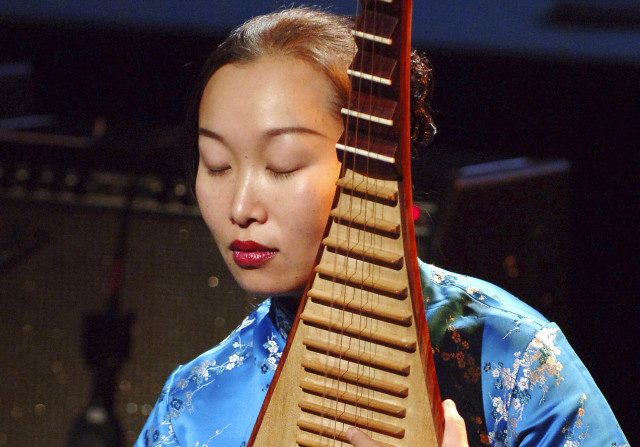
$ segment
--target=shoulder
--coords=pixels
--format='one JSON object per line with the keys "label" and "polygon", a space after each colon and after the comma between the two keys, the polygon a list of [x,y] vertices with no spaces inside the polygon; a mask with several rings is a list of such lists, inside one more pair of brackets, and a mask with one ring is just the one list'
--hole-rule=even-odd
{"label": "shoulder", "polygon": [[248,315],[243,320],[226,338],[219,343],[188,362],[177,367],[173,372],[164,388],[162,393],[173,394],[194,388],[212,380],[216,376],[232,370],[239,366],[243,365],[244,361],[251,355],[255,345],[254,341],[256,333],[268,316],[270,305],[270,299],[262,303]]}
{"label": "shoulder", "polygon": [[535,330],[541,329],[550,322],[535,309],[498,286],[480,279],[453,272],[419,261],[423,291],[428,315],[438,310],[450,309],[481,320],[483,324],[504,321],[510,324],[515,321],[530,326]]}
{"label": "shoulder", "polygon": [[[520,362],[533,362],[541,356],[551,359],[548,368],[553,364],[558,348],[559,339],[566,342],[558,327],[549,321],[537,311],[508,292],[493,284],[479,279],[447,271],[434,266],[421,263],[429,329],[433,344],[436,349],[458,350],[462,342],[466,351],[475,355],[475,364],[495,376],[495,368],[502,368],[513,363],[515,358]],[[563,366],[558,364],[559,370]]]}
{"label": "shoulder", "polygon": [[240,445],[252,427],[251,416],[241,420],[234,417],[238,407],[243,406],[245,415],[257,414],[262,400],[270,382],[281,352],[281,343],[269,316],[271,302],[267,299],[252,312],[220,343],[190,361],[179,366],[173,371],[162,390],[155,407],[144,428],[139,442],[147,442],[138,445],[158,445],[159,440],[167,440],[166,445],[205,445],[207,439],[215,439],[224,445]]}
{"label": "shoulder", "polygon": [[270,301],[266,300],[247,316],[225,339],[215,346],[199,355],[190,361],[179,366],[173,371],[162,390],[156,405],[165,408],[168,418],[174,422],[179,419],[184,413],[193,414],[199,402],[203,397],[207,400],[225,397],[217,395],[225,393],[228,387],[221,386],[243,370],[246,363],[254,357],[256,334],[261,328],[268,316]]}
{"label": "shoulder", "polygon": [[[485,414],[483,423],[487,431],[477,430],[482,440],[504,445],[512,445],[521,441],[523,445],[625,445],[626,441],[605,399],[558,326],[550,322],[537,311],[508,292],[486,281],[451,272],[420,262],[421,275],[431,339],[442,388],[453,396],[475,410],[474,418],[468,418],[468,426],[472,427],[479,414]],[[478,396],[479,402],[465,401],[471,395]],[[459,390],[465,390],[466,395],[460,395]]]}

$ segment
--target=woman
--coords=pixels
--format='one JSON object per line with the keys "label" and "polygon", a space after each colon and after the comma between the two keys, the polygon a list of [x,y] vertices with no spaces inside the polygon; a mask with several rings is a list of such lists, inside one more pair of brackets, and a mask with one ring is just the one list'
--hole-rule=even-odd
{"label": "woman", "polygon": [[[346,71],[355,51],[347,20],[310,9],[294,9],[252,19],[233,32],[208,60],[198,94],[198,138],[195,189],[201,212],[229,269],[242,288],[258,296],[268,297],[225,341],[172,373],[136,445],[241,446],[247,441],[284,346],[296,304],[312,267],[329,212],[340,167],[334,147],[343,130],[339,109],[348,96],[350,87]],[[427,313],[441,393],[456,402],[468,429],[470,444],[522,445],[622,445],[626,442],[602,395],[555,325],[502,290],[487,283],[421,264],[423,288],[429,305]],[[445,445],[466,445],[463,421],[451,401],[445,401]],[[375,445],[363,432],[349,430],[352,444],[361,447]]]}

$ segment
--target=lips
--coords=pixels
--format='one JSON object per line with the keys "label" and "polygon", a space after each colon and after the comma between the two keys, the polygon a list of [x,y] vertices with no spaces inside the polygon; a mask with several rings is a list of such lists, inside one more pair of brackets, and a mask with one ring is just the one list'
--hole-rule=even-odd
{"label": "lips", "polygon": [[230,250],[232,250],[234,262],[241,268],[256,268],[261,266],[268,262],[271,258],[275,256],[278,250],[276,249],[264,246],[254,241],[243,241],[235,240],[230,245]]}

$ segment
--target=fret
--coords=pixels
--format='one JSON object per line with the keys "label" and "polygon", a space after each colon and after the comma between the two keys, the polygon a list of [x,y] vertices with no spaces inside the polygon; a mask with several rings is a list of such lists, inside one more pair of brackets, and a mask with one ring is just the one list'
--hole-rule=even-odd
{"label": "fret", "polygon": [[363,210],[352,205],[343,205],[345,206],[335,208],[331,210],[330,215],[337,223],[344,225],[352,225],[358,228],[363,228],[372,231],[376,231],[396,237],[400,235],[400,223],[381,218],[377,218],[370,213],[368,214]]}
{"label": "fret", "polygon": [[372,82],[376,82],[385,85],[392,85],[392,80],[395,74],[397,64],[396,60],[391,58],[365,51],[360,50],[356,55],[350,67],[347,72],[350,76],[364,79]]}
{"label": "fret", "polygon": [[[318,422],[310,421],[305,418],[303,418],[298,421],[297,425],[304,431],[325,437],[320,441],[314,436],[304,433],[300,434],[296,439],[296,443],[302,447],[330,447],[351,446],[345,434],[346,428],[343,432],[332,427],[326,426]],[[398,444],[390,444],[376,440],[380,447],[398,447]],[[334,425],[335,421],[329,421]],[[336,441],[340,443],[336,445]]]}
{"label": "fret", "polygon": [[355,28],[352,32],[353,35],[359,38],[386,45],[393,45],[393,41],[392,37],[397,26],[398,22],[398,18],[383,14],[366,11],[357,18]]}
{"label": "fret", "polygon": [[382,37],[377,35],[360,31],[353,30],[352,33],[354,36],[380,43],[387,45],[392,45],[393,41],[391,39]]}
{"label": "fret", "polygon": [[379,324],[374,326],[371,319],[367,317],[334,309],[331,310],[344,313],[344,318],[334,318],[335,321],[325,317],[303,312],[300,318],[306,323],[321,328],[325,330],[358,338],[402,350],[406,352],[415,352],[416,348],[416,340],[396,336],[388,332]]}
{"label": "fret", "polygon": [[330,402],[324,402],[322,405],[304,400],[299,403],[300,408],[305,411],[321,416],[333,421],[337,421],[349,424],[366,430],[370,430],[400,439],[404,437],[405,433],[405,429],[397,425],[385,422],[365,416],[360,416],[356,414],[340,409],[334,404]]}
{"label": "fret", "polygon": [[[376,5],[372,6],[371,3],[383,4],[392,5],[398,1],[394,0],[358,0],[363,10],[370,9],[372,8],[376,10],[378,9],[378,5]],[[395,5],[398,6],[400,5]]]}
{"label": "fret", "polygon": [[[402,405],[377,398],[371,393],[366,393],[356,387],[351,386],[347,388],[340,386],[340,381],[319,376],[304,378],[299,385],[305,392],[316,395],[343,403],[361,407],[398,418],[404,418],[406,415],[406,407]],[[349,388],[356,391],[350,391]]]}
{"label": "fret", "polygon": [[363,6],[364,7],[362,8],[367,7],[367,3],[371,1],[379,3],[390,4],[392,4],[396,1],[394,0],[360,0],[360,2]]}
{"label": "fret", "polygon": [[364,79],[365,80],[378,83],[385,85],[390,86],[392,83],[391,79],[385,78],[378,76],[372,75],[368,73],[355,70],[351,69],[348,69],[347,72],[350,76]]}
{"label": "fret", "polygon": [[335,145],[336,149],[355,154],[355,155],[364,156],[372,159],[381,161],[392,164],[395,163],[395,158],[378,154],[377,152],[371,151],[354,146],[347,145],[339,143]]}
{"label": "fret", "polygon": [[[322,362],[305,356],[301,363],[302,367],[309,371],[324,377],[332,378],[337,380],[391,395],[403,398],[408,396],[409,392],[408,386],[403,383],[398,383],[383,379],[370,374],[361,373],[357,373],[328,365],[326,361]],[[358,365],[361,369],[363,365]]]}
{"label": "fret", "polygon": [[381,293],[405,298],[407,295],[407,286],[391,279],[382,278],[379,273],[374,275],[360,263],[354,261],[348,263],[344,258],[318,265],[315,269],[317,273],[344,283],[361,287]]}
{"label": "fret", "polygon": [[349,345],[343,346],[330,343],[328,341],[316,338],[305,338],[302,343],[306,348],[326,355],[349,361],[356,362],[359,364],[381,369],[402,376],[409,376],[411,369],[411,365],[404,361],[396,359],[392,359],[369,352],[351,348]]}
{"label": "fret", "polygon": [[388,126],[393,126],[393,120],[386,119],[375,115],[369,114],[346,108],[342,108],[341,111],[342,114],[351,116],[356,118],[361,119]]}
{"label": "fret", "polygon": [[375,262],[387,265],[397,269],[401,268],[403,264],[403,255],[377,247],[368,245],[364,243],[356,241],[351,241],[347,239],[340,239],[333,237],[327,237],[321,243],[336,252],[353,258]]}
{"label": "fret", "polygon": [[[344,309],[367,316],[371,316],[386,321],[390,321],[405,326],[410,326],[412,322],[412,315],[402,310],[392,307],[379,304],[380,295],[369,299],[355,298],[352,293],[350,299],[344,294],[327,292],[322,290],[312,289],[308,291],[308,295],[315,302],[321,303],[327,306],[333,306],[339,309]],[[346,286],[342,286],[352,290],[357,290]],[[366,291],[362,293],[371,293]]]}
{"label": "fret", "polygon": [[336,145],[337,149],[363,156],[373,159],[389,163],[395,163],[396,155],[398,148],[398,143],[381,138],[371,133],[367,126],[357,126],[356,128],[345,131],[341,140]]}
{"label": "fret", "polygon": [[[369,200],[373,200],[377,199],[395,204],[398,199],[398,190],[387,186],[381,181],[373,181],[369,178],[363,175],[351,171],[349,174],[339,179],[336,183],[338,186],[352,193],[365,197]],[[377,151],[372,151],[372,153],[377,153]]]}
{"label": "fret", "polygon": [[347,106],[342,109],[342,113],[352,116],[361,117],[365,119],[387,125],[392,127],[397,108],[397,102],[382,97],[372,96],[362,93],[356,95],[352,95]]}

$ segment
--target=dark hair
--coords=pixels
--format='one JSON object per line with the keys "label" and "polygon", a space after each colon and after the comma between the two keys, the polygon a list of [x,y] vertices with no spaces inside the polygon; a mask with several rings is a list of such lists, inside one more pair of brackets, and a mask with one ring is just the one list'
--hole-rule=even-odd
{"label": "dark hair", "polygon": [[347,102],[351,86],[347,73],[347,69],[356,52],[355,42],[351,34],[352,23],[348,18],[316,9],[299,7],[284,10],[252,18],[235,29],[230,34],[214,51],[205,62],[196,88],[192,94],[187,119],[187,138],[190,149],[189,172],[192,191],[198,162],[197,134],[198,124],[198,107],[206,84],[217,70],[226,64],[246,64],[265,56],[290,56],[309,63],[324,73],[334,86],[335,96],[332,101],[335,111],[339,116],[341,105]]}
{"label": "dark hair", "polygon": [[433,112],[430,105],[430,100],[433,90],[433,69],[430,61],[425,55],[413,49],[411,56],[411,133],[411,138],[414,143],[425,145],[429,144],[433,139],[437,131],[433,117]]}
{"label": "dark hair", "polygon": [[[341,106],[347,102],[351,89],[351,82],[347,74],[347,69],[355,55],[357,49],[351,33],[353,22],[348,18],[312,8],[300,7],[283,10],[252,18],[235,29],[230,34],[213,52],[205,62],[197,85],[191,96],[187,120],[187,145],[190,149],[188,156],[189,179],[192,192],[199,159],[197,143],[198,117],[199,104],[205,87],[211,77],[221,67],[228,64],[247,64],[267,56],[290,56],[309,63],[324,73],[334,86],[335,95],[332,101],[335,113],[339,115]],[[432,68],[427,58],[414,51],[412,55],[412,103],[411,134],[414,141],[427,144],[435,134],[435,127],[427,100],[432,90]]]}

